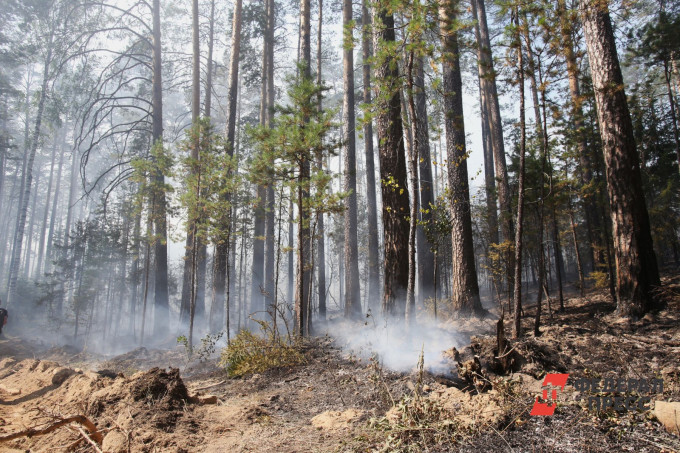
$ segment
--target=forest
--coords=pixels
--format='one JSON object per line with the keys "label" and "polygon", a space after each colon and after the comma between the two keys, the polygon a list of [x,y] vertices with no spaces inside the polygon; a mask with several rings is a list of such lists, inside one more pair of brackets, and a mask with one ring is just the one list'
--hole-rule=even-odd
{"label": "forest", "polygon": [[[350,375],[359,389],[361,372],[372,390],[340,394],[339,410],[365,412],[341,421],[350,427],[371,415],[369,434],[356,435],[346,451],[450,451],[452,439],[472,449],[523,450],[536,439],[503,437],[505,429],[522,430],[518,394],[502,377],[522,373],[538,380],[551,371],[604,380],[606,373],[662,379],[665,399],[680,401],[680,348],[680,142],[678,102],[680,98],[680,3],[674,0],[245,0],[3,0],[0,10],[0,307],[9,313],[0,341],[0,379],[52,370],[48,365],[20,372],[20,360],[40,356],[78,369],[105,363],[111,379],[153,367],[179,366],[192,397],[177,373],[136,375],[125,379],[135,402],[137,385],[163,382],[165,413],[177,416],[180,399],[199,405],[206,381],[239,395],[262,390],[256,379],[305,382],[300,366],[322,376],[327,361]],[[119,451],[102,440],[126,432],[127,451],[203,451],[192,430],[159,444],[160,434],[143,443],[122,425],[103,437],[99,410],[72,418],[38,409],[51,423],[39,437],[72,423],[70,451]],[[472,408],[496,404],[504,416],[481,425],[452,419],[445,403],[424,403],[437,384]],[[649,346],[636,369],[628,356],[569,358],[569,348],[627,349]],[[677,424],[643,442],[644,448],[679,449]],[[10,424],[0,430],[0,441],[25,450],[35,432],[15,442]],[[337,447],[339,427],[333,425],[326,441],[299,451],[330,451]],[[237,414],[257,424],[287,407],[281,402],[273,409]],[[399,430],[391,420],[388,407],[404,409]],[[631,449],[648,436],[630,427]],[[0,383],[0,398],[19,390]],[[618,363],[601,370],[587,361]],[[245,380],[215,384],[221,375]],[[64,373],[68,383],[88,372]],[[630,415],[630,426],[640,425],[641,414]],[[570,331],[584,342],[569,346]],[[278,451],[297,451],[282,440]],[[478,437],[491,426],[498,436]],[[185,393],[166,401],[179,386]]]}

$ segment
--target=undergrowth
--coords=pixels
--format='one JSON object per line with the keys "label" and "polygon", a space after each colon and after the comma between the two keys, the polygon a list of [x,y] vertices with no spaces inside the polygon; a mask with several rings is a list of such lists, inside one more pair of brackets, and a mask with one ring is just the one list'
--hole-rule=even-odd
{"label": "undergrowth", "polygon": [[303,353],[301,340],[288,336],[284,339],[265,321],[257,321],[261,328],[262,336],[247,330],[240,331],[227,347],[222,350],[219,365],[224,368],[230,377],[239,377],[252,373],[261,373],[272,368],[296,366],[305,362],[305,357]]}
{"label": "undergrowth", "polygon": [[418,379],[412,393],[403,397],[397,402],[386,416],[370,419],[369,427],[385,432],[387,435],[383,444],[379,451],[390,452],[416,452],[429,451],[445,445],[450,445],[461,431],[452,414],[437,401],[426,397],[422,395],[424,358],[422,351],[418,363]]}

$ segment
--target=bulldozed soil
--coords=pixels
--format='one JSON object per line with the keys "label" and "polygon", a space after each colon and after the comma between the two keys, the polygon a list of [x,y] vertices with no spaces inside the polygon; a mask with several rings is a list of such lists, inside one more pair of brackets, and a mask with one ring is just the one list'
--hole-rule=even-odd
{"label": "bulldozed soil", "polygon": [[[664,279],[668,308],[636,322],[616,318],[615,307],[604,291],[589,291],[584,298],[574,291],[565,301],[565,312],[545,314],[540,336],[533,336],[533,308],[525,308],[524,337],[509,343],[510,371],[498,375],[495,325],[497,310],[487,320],[448,320],[440,328],[465,331],[470,344],[442,354],[449,365],[447,372],[419,369],[416,361],[409,372],[389,370],[376,358],[345,349],[342,343],[329,337],[314,338],[302,346],[305,363],[229,379],[215,357],[203,362],[188,359],[182,347],[164,350],[140,348],[109,358],[72,347],[39,344],[9,333],[0,338],[0,452],[226,452],[461,451],[569,452],[574,451],[680,451],[680,434],[664,426],[654,414],[654,401],[680,402],[680,276]],[[663,390],[650,395],[650,409],[633,411],[588,410],[586,397],[608,395],[575,390],[575,378],[608,379],[663,379]],[[529,416],[535,400],[541,394],[543,377],[549,372],[570,374],[567,386],[558,396],[554,416]],[[506,333],[510,335],[510,322],[506,319]],[[475,356],[481,368],[475,368]]]}

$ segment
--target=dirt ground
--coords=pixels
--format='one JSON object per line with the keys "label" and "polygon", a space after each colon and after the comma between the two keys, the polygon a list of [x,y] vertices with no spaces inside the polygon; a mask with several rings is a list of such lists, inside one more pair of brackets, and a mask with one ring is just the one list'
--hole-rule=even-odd
{"label": "dirt ground", "polygon": [[[573,385],[577,378],[663,379],[663,391],[650,395],[653,401],[680,402],[680,275],[664,279],[669,308],[634,323],[615,318],[614,305],[603,291],[590,291],[584,299],[571,292],[562,313],[545,314],[541,336],[532,336],[533,309],[526,309],[524,324],[526,336],[511,344],[515,370],[500,377],[493,372],[495,335],[490,328],[497,317],[479,321],[455,320],[442,323],[442,328],[465,330],[471,343],[458,351],[460,361],[470,367],[477,355],[482,368],[469,381],[450,358],[450,372],[435,375],[415,367],[410,373],[387,370],[379,361],[345,350],[330,337],[316,338],[303,346],[306,363],[295,367],[279,368],[235,379],[228,378],[214,357],[206,362],[189,361],[181,347],[169,350],[136,349],[115,357],[103,357],[67,346],[49,347],[14,336],[0,337],[0,452],[104,451],[109,452],[250,452],[438,451],[593,452],[630,451],[680,451],[680,435],[667,432],[650,410],[618,412],[611,410],[597,412],[586,408],[587,392],[578,392]],[[554,416],[529,416],[546,372],[570,373],[570,380],[559,396]],[[1,439],[19,433],[23,434],[11,440]]]}

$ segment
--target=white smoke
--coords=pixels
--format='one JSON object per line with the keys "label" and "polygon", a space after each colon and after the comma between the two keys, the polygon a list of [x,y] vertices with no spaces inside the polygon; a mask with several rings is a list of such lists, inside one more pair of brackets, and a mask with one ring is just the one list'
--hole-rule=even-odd
{"label": "white smoke", "polygon": [[[453,363],[444,356],[443,352],[454,347],[459,349],[470,343],[469,326],[464,333],[456,327],[456,322],[439,323],[433,320],[425,320],[419,319],[416,325],[408,326],[402,321],[374,321],[369,318],[368,322],[360,323],[343,320],[333,320],[324,329],[324,333],[335,339],[340,348],[365,360],[376,355],[383,366],[396,371],[409,372],[417,366],[421,350],[424,356],[424,369],[435,374],[451,374]],[[484,321],[465,321],[463,324],[474,322],[476,334],[488,333],[492,324],[492,320]]]}

